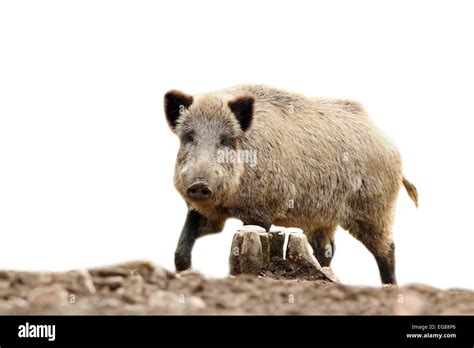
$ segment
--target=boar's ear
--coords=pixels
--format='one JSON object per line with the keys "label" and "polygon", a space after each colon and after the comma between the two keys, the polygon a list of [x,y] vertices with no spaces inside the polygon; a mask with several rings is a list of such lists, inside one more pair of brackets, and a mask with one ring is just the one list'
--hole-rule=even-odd
{"label": "boar's ear", "polygon": [[238,121],[243,132],[245,132],[250,126],[253,118],[254,110],[254,103],[255,101],[253,97],[249,96],[242,96],[228,102],[229,107],[236,117]]}
{"label": "boar's ear", "polygon": [[178,119],[182,112],[186,109],[191,105],[193,101],[193,97],[184,93],[180,91],[175,90],[171,90],[165,94],[164,99],[164,107],[167,120],[170,127],[174,130]]}

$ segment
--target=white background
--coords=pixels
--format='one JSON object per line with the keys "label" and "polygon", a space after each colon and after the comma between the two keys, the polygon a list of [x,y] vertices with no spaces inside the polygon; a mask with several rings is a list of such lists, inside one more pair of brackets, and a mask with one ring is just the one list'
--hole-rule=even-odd
{"label": "white background", "polygon": [[[134,259],[148,259],[174,270],[173,254],[186,212],[185,205],[173,187],[172,174],[179,140],[167,129],[161,100],[167,89],[176,88],[192,94],[223,88],[239,83],[263,83],[313,96],[352,98],[363,102],[380,128],[398,145],[404,157],[405,176],[419,188],[420,208],[416,209],[403,190],[400,194],[394,228],[399,283],[426,283],[439,287],[474,287],[473,183],[472,154],[474,139],[472,132],[474,77],[474,13],[469,1],[198,1],[30,1],[1,1],[0,6],[0,268],[61,270],[119,262]],[[343,283],[379,285],[378,269],[370,253],[344,230],[336,234],[337,251],[332,266]],[[193,256],[195,268],[210,276],[226,276],[231,238],[240,221],[230,219],[223,233],[198,240]]]}

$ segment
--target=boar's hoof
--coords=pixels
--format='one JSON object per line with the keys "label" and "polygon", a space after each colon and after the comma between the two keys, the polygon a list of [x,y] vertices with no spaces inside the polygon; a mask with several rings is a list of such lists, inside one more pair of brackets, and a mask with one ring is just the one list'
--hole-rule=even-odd
{"label": "boar's hoof", "polygon": [[175,255],[175,267],[178,272],[183,271],[189,269],[191,266],[191,256],[189,255],[182,254],[178,252],[176,252]]}

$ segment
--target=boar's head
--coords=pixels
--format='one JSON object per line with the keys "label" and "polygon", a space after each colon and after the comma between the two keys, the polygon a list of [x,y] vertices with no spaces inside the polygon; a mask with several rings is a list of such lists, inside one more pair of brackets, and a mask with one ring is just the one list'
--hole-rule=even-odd
{"label": "boar's head", "polygon": [[194,97],[179,91],[173,90],[165,94],[164,103],[166,118],[171,129],[180,138],[180,145],[175,168],[174,182],[177,189],[186,201],[192,205],[218,205],[223,204],[228,196],[237,193],[240,177],[248,163],[239,156],[241,144],[252,122],[254,110],[254,98],[250,96],[231,97],[227,98],[215,95],[205,95]]}

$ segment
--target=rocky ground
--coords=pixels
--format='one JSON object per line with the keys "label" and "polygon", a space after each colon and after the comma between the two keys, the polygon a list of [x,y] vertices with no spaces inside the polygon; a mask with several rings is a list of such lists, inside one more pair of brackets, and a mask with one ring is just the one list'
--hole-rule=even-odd
{"label": "rocky ground", "polygon": [[192,270],[177,274],[150,263],[137,261],[109,267],[58,273],[0,271],[0,314],[276,314],[436,314],[474,314],[474,292],[465,290],[441,290],[422,285],[380,288],[343,286],[325,275],[306,277],[292,269],[286,280],[277,272],[270,272],[262,276],[245,275],[231,276],[220,279],[208,279]]}

